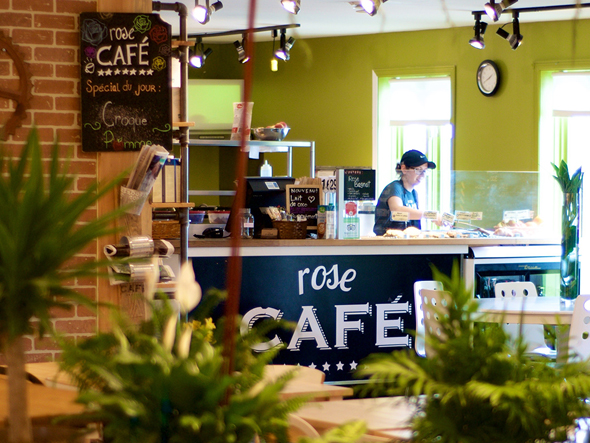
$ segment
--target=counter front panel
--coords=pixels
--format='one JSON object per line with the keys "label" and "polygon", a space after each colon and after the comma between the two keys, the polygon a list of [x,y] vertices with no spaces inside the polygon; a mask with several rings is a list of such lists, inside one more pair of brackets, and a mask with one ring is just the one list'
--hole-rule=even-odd
{"label": "counter front panel", "polygon": [[[285,345],[275,362],[315,367],[325,372],[327,382],[354,383],[353,373],[361,361],[371,353],[413,348],[415,324],[415,310],[413,296],[413,285],[416,280],[432,280],[431,264],[449,275],[454,260],[460,260],[461,253],[428,253],[405,255],[354,255],[354,248],[349,255],[324,255],[244,256],[243,263],[240,309],[244,324],[249,325],[268,317],[281,318],[294,324],[294,331],[280,333],[261,346],[260,351],[279,344]],[[205,291],[211,287],[225,289],[227,256],[195,256],[192,260],[197,280]]]}

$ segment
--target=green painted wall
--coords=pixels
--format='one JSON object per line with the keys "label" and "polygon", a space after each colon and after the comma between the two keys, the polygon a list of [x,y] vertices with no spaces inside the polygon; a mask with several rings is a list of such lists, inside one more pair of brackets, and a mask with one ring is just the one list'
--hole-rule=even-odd
{"label": "green painted wall", "polygon": [[[472,27],[347,37],[297,40],[291,51],[291,61],[279,63],[279,72],[270,72],[272,43],[261,43],[256,45],[252,92],[254,105],[252,126],[265,126],[284,120],[292,128],[288,138],[292,140],[314,140],[316,144],[316,160],[318,165],[352,166],[372,166],[372,74],[374,70],[405,70],[453,66],[456,72],[454,169],[462,170],[537,171],[537,104],[536,64],[554,62],[588,67],[590,58],[590,20],[578,21],[528,23],[520,25],[524,40],[521,46],[513,52],[506,41],[494,34],[500,25],[489,25],[485,36],[486,48],[482,50],[473,49],[467,42],[473,35]],[[191,78],[241,78],[242,66],[237,63],[233,46],[221,44],[218,58],[213,53],[207,61],[205,72],[190,71]],[[485,59],[493,59],[502,71],[502,84],[496,96],[484,97],[477,88],[475,80],[477,66]],[[295,158],[295,176],[308,175],[307,152],[297,152]],[[285,173],[281,169],[284,159],[272,158],[275,174]]]}

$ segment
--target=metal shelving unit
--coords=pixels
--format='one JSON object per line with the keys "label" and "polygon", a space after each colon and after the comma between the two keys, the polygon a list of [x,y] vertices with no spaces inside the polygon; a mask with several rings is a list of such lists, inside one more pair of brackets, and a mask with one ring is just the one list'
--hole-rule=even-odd
{"label": "metal shelving unit", "polygon": [[[310,177],[315,177],[315,142],[303,141],[267,141],[251,140],[246,147],[246,151],[256,149],[261,153],[287,153],[287,176],[293,176],[293,148],[305,148],[309,149],[310,167]],[[189,147],[231,147],[240,148],[241,144],[240,140],[217,140],[189,139]],[[235,191],[229,190],[188,190],[188,195],[223,196],[231,196],[235,194]]]}

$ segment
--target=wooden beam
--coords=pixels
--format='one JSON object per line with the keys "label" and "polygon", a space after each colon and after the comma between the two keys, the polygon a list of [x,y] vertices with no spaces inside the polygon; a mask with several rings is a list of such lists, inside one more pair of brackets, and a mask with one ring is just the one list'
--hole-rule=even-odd
{"label": "wooden beam", "polygon": [[[122,285],[110,285],[107,279],[99,278],[97,288],[99,302],[118,306],[131,318],[137,321],[143,319],[146,313],[145,307],[134,294],[137,290],[141,289],[140,285],[126,285],[123,289]],[[138,156],[138,152],[98,152],[97,157],[97,179],[99,183],[107,183],[124,171],[131,170]],[[146,204],[141,216],[129,216],[121,221],[121,233],[102,238],[98,243],[97,255],[103,257],[103,247],[108,244],[117,244],[122,235],[151,235],[151,208]],[[97,0],[97,12],[123,12],[152,13],[152,0]],[[119,201],[118,189],[98,202],[97,211],[98,216],[105,214],[117,208]],[[98,330],[102,332],[111,330],[111,320],[108,308],[100,307],[98,314]]]}

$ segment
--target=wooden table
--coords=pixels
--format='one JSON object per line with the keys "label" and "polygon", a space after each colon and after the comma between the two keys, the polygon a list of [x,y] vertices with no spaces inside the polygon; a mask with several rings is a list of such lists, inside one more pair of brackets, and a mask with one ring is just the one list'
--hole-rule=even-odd
{"label": "wooden table", "polygon": [[569,331],[573,313],[573,302],[568,307],[562,304],[559,297],[512,297],[510,298],[492,298],[478,299],[479,307],[478,312],[485,314],[478,320],[484,322],[552,325],[561,326],[556,331],[557,362],[567,362],[569,350],[568,344],[569,340]]}
{"label": "wooden table", "polygon": [[[27,386],[28,391],[27,395],[29,410],[29,415],[33,422],[49,422],[56,417],[71,414],[78,414],[84,411],[84,406],[75,402],[79,393],[72,391],[52,388],[38,384],[28,383]],[[8,390],[7,377],[4,375],[0,375],[0,422],[4,422],[8,416]]]}
{"label": "wooden table", "polygon": [[522,297],[516,298],[486,298],[477,300],[479,307],[478,311],[485,314],[480,321],[488,322],[492,322],[557,325],[570,325],[574,306],[567,307],[562,305],[559,297]]}
{"label": "wooden table", "polygon": [[25,365],[25,370],[42,384],[49,387],[73,390],[77,390],[75,383],[69,374],[60,370],[58,362],[39,362],[37,363],[29,363]]}
{"label": "wooden table", "polygon": [[354,399],[324,402],[312,402],[305,405],[293,414],[300,417],[317,429],[320,434],[331,428],[356,420],[364,420],[367,426],[367,434],[401,440],[409,440],[411,436],[411,419],[418,409],[415,402],[410,402],[404,397],[385,397],[379,398]]}
{"label": "wooden table", "polygon": [[334,401],[341,400],[345,397],[349,397],[353,395],[353,388],[321,383],[314,383],[296,380],[293,380],[288,382],[283,390],[281,391],[280,396],[283,399],[294,398],[292,397],[302,396],[315,401],[327,400]]}
{"label": "wooden table", "polygon": [[[323,373],[317,371],[321,374],[322,379],[314,379],[306,376],[296,377],[288,382],[285,387],[281,392],[281,398],[286,399],[298,396],[303,396],[313,400],[339,400],[353,395],[353,388],[326,384],[323,381]],[[31,363],[26,365],[26,371],[37,379],[46,386],[65,389],[75,390],[77,389],[71,378],[67,373],[59,371],[59,366],[57,362],[45,362],[41,363]],[[283,371],[278,372],[275,376],[284,373],[288,368]]]}

